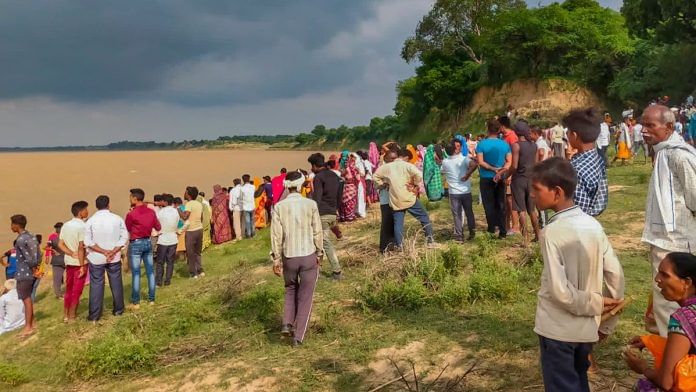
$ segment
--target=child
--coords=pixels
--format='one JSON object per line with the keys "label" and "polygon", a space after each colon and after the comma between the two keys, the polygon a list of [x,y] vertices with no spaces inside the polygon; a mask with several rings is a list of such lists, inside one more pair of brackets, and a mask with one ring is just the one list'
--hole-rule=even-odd
{"label": "child", "polygon": [[596,141],[599,135],[601,127],[601,119],[593,108],[572,110],[563,120],[563,124],[568,128],[568,140],[571,147],[577,150],[570,162],[577,174],[577,186],[573,197],[575,204],[587,214],[593,216],[598,216],[606,209],[608,202],[608,187],[606,167],[596,148]]}
{"label": "child", "polygon": [[[619,304],[624,294],[624,280],[622,268],[599,222],[574,205],[573,198],[577,181],[575,172],[570,163],[562,158],[555,157],[539,163],[532,171],[532,194],[539,209],[550,209],[555,212],[542,232],[540,246],[544,263],[536,311],[535,332],[539,335],[542,372],[546,391],[589,391],[587,373],[592,344],[611,333],[616,323],[615,317],[600,325],[601,316]],[[607,284],[603,295],[603,283]]]}
{"label": "child", "polygon": [[0,262],[5,268],[5,279],[7,280],[16,278],[15,277],[17,266],[17,256],[15,247],[16,241],[15,241],[12,248],[3,254],[4,255],[0,258]]}

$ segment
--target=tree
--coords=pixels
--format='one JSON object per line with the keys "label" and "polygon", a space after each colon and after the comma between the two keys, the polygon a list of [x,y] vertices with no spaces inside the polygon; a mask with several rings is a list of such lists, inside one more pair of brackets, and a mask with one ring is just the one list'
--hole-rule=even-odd
{"label": "tree", "polygon": [[696,42],[696,1],[692,0],[625,0],[621,10],[626,19],[627,26],[632,34],[644,38],[654,37],[660,42],[668,43],[683,42]]}
{"label": "tree", "polygon": [[477,40],[492,23],[497,14],[513,9],[524,9],[527,5],[521,0],[437,0],[430,12],[419,22],[414,36],[407,39],[402,49],[402,56],[408,63],[418,58],[422,60],[424,54],[439,51],[448,54],[461,50],[465,52],[471,61],[481,65],[484,56],[478,50]]}

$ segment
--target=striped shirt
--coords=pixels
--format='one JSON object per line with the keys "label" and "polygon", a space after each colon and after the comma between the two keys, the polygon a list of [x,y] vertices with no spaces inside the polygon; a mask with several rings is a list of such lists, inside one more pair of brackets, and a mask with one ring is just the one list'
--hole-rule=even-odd
{"label": "striped shirt", "polygon": [[271,238],[272,256],[277,262],[283,258],[303,257],[316,253],[319,257],[324,254],[322,224],[317,205],[314,200],[302,197],[299,193],[291,193],[286,198],[274,205],[272,214],[271,227]]}

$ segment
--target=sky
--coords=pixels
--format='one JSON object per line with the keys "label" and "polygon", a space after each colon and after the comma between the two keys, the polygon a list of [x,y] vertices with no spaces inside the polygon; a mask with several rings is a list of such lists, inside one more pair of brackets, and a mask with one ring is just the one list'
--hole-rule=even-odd
{"label": "sky", "polygon": [[[4,39],[0,49],[0,146],[98,145],[122,140],[157,141],[212,139],[225,135],[294,133],[310,130],[318,123],[330,126],[367,124],[372,117],[390,114],[395,102],[395,83],[412,75],[414,64],[406,64],[400,57],[401,44],[414,30],[419,20],[430,8],[434,0],[146,0],[48,0],[0,0],[0,35]],[[600,0],[603,5],[619,9],[622,0]]]}

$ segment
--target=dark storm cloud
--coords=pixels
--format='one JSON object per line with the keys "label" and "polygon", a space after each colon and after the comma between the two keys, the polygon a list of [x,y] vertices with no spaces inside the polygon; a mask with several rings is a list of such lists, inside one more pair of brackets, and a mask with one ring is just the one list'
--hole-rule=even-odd
{"label": "dark storm cloud", "polygon": [[[210,0],[186,1],[180,0],[136,1],[50,0],[0,1],[0,98],[7,99],[43,96],[65,101],[91,102],[114,99],[155,99],[190,103],[245,102],[271,97],[294,96],[312,88],[325,89],[348,82],[358,74],[342,62],[330,62],[312,55],[313,51],[328,42],[335,32],[347,29],[369,14],[371,1],[318,0],[270,1],[266,2]],[[246,69],[231,68],[232,72],[244,73],[273,68],[284,70],[270,75],[256,75],[254,92],[237,90],[246,86],[243,80],[228,79],[230,92],[212,91],[210,95],[202,91],[191,94],[169,90],[167,83],[179,76],[176,71],[206,70],[206,63],[238,65]],[[251,60],[257,59],[264,62],[256,65]],[[217,76],[224,76],[224,67]]]}

